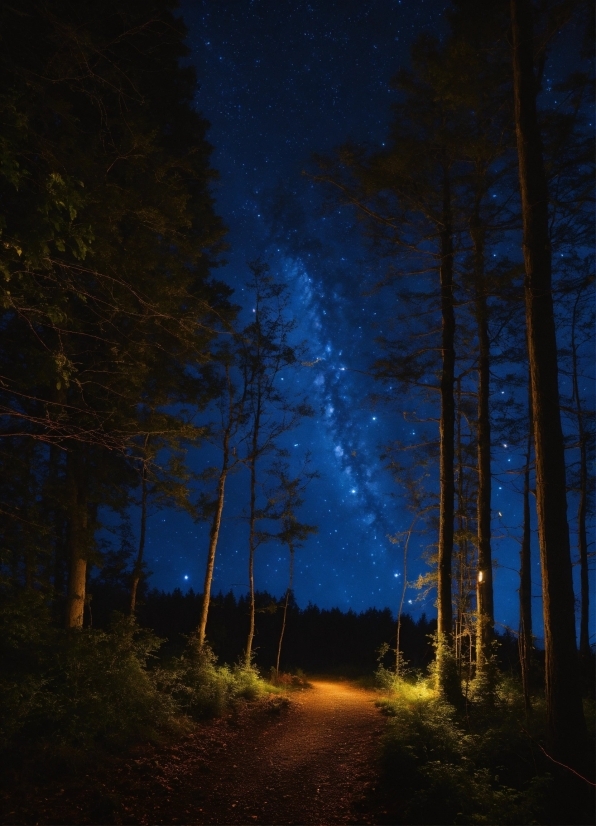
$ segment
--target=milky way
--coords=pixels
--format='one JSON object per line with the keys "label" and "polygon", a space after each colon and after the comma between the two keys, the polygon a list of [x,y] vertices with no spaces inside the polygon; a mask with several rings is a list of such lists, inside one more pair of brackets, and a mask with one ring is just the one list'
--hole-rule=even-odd
{"label": "milky way", "polygon": [[[375,354],[375,338],[387,316],[388,296],[368,294],[381,273],[381,263],[369,255],[350,211],[324,209],[324,195],[302,171],[313,168],[312,153],[326,154],[349,137],[373,144],[382,142],[391,118],[391,76],[408,62],[408,50],[414,38],[424,30],[442,35],[437,25],[446,4],[437,0],[350,0],[301,2],[237,0],[230,2],[185,2],[182,8],[189,32],[190,62],[196,67],[200,85],[195,104],[211,124],[212,162],[220,175],[214,191],[217,210],[229,228],[227,263],[215,274],[235,288],[235,300],[248,309],[243,288],[248,276],[247,262],[261,257],[269,263],[274,277],[289,286],[291,315],[297,320],[296,341],[307,342],[306,366],[283,376],[295,392],[306,393],[316,412],[284,441],[298,465],[308,450],[321,477],[309,485],[301,520],[318,525],[319,531],[297,555],[295,591],[298,602],[360,610],[372,605],[398,608],[403,582],[402,549],[387,538],[405,530],[412,520],[381,460],[383,445],[395,439],[416,440],[416,428],[405,422],[400,405],[374,407],[369,399],[375,385],[368,373]],[[207,530],[172,512],[152,517],[148,547],[154,585],[165,588],[190,586],[201,590]],[[506,527],[519,525],[520,498],[497,479],[494,492],[497,523],[496,620],[516,627],[517,545]],[[242,519],[247,481],[240,473],[230,483],[214,584],[216,590],[246,591],[246,527]],[[286,585],[287,561],[285,549],[268,543],[257,552],[257,587],[281,595]],[[411,544],[407,578],[411,583],[425,568],[419,552],[435,538],[416,536]],[[506,476],[512,465],[521,466],[521,457],[505,442],[495,453],[495,468]],[[433,613],[432,597],[422,600],[409,588],[405,601],[412,614]],[[218,458],[201,449],[190,460],[197,470]]]}

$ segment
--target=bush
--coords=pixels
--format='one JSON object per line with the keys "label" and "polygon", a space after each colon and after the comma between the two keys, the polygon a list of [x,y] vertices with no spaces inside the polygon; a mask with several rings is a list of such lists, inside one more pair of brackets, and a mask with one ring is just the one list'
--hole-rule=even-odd
{"label": "bush", "polygon": [[159,690],[147,663],[162,644],[153,634],[139,629],[129,618],[118,617],[108,632],[92,630],[66,631],[50,627],[48,613],[40,596],[32,593],[5,602],[0,613],[0,632],[2,639],[3,672],[0,681],[0,697],[2,708],[0,723],[1,746],[7,747],[19,736],[29,739],[50,741],[55,745],[66,743],[86,748],[93,741],[117,744],[141,737],[152,737],[161,729],[175,723],[177,708],[171,696]]}
{"label": "bush", "polygon": [[169,691],[183,711],[195,719],[220,715],[234,702],[239,699],[253,700],[261,696],[266,689],[266,685],[260,677],[255,667],[239,664],[232,668],[226,665],[217,665],[216,658],[208,645],[199,650],[194,639],[190,638],[183,654],[170,662],[167,668],[160,672],[160,680],[163,690]]}
{"label": "bush", "polygon": [[383,775],[387,795],[396,787],[400,789],[399,822],[418,824],[518,824],[539,822],[553,783],[547,771],[537,775],[531,739],[524,732],[519,699],[510,682],[502,681],[484,702],[468,708],[467,716],[444,701],[425,679],[407,681],[394,679],[391,694],[379,703],[390,718],[383,745]]}
{"label": "bush", "polygon": [[116,614],[108,631],[89,629],[67,631],[52,627],[49,609],[41,594],[22,591],[13,595],[7,594],[0,610],[0,655],[3,665],[0,681],[0,748],[9,749],[17,743],[46,743],[53,749],[67,745],[84,750],[95,743],[111,747],[135,740],[153,739],[166,730],[184,730],[189,717],[196,719],[220,714],[238,698],[255,699],[266,689],[255,668],[218,666],[210,650],[199,653],[191,640],[183,656],[174,659],[167,665],[158,665],[156,655],[163,641],[150,632],[139,628],[132,619]]}
{"label": "bush", "polygon": [[86,630],[71,632],[63,636],[49,673],[48,687],[52,702],[47,705],[39,722],[48,726],[53,737],[84,745],[92,741],[118,744],[137,739],[154,738],[160,730],[177,724],[178,707],[172,697],[160,690],[148,665],[150,660],[161,645],[161,641],[149,632],[142,631],[129,618],[119,617],[113,622],[109,632]]}

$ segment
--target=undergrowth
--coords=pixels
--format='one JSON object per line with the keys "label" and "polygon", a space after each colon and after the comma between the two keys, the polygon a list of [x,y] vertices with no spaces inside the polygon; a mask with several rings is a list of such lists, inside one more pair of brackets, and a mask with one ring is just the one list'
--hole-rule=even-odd
{"label": "undergrowth", "polygon": [[0,751],[9,754],[17,747],[35,747],[53,754],[65,749],[84,751],[99,745],[110,750],[134,741],[158,739],[165,735],[188,730],[191,720],[222,714],[231,705],[241,699],[254,699],[274,689],[262,680],[254,667],[218,665],[209,648],[199,654],[194,639],[189,639],[183,654],[162,663],[157,656],[163,642],[152,633],[140,628],[130,618],[116,615],[108,631],[89,629],[66,631],[53,626],[43,598],[37,593],[21,594],[15,599],[5,598],[0,609]]}
{"label": "undergrowth", "polygon": [[432,679],[413,674],[401,679],[381,668],[377,676],[385,697],[378,703],[389,718],[382,754],[383,794],[393,816],[392,823],[423,824],[499,824],[592,823],[591,798],[587,785],[572,777],[568,784],[566,775],[561,782],[556,765],[546,759],[539,745],[544,742],[545,720],[544,703],[536,698],[530,720],[525,720],[523,698],[515,680],[501,676],[495,679],[490,693],[484,685],[473,686],[465,708],[457,709],[442,700],[434,688]]}

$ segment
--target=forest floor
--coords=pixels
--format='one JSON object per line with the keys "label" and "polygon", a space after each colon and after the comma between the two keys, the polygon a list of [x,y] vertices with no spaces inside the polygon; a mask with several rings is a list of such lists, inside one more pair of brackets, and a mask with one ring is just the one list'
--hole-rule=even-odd
{"label": "forest floor", "polygon": [[376,694],[343,682],[315,680],[310,689],[241,706],[228,716],[200,725],[175,744],[138,747],[125,757],[113,757],[68,778],[39,776],[33,783],[15,771],[10,790],[2,793],[2,824],[278,824],[363,824],[387,822],[373,802],[378,777],[377,758],[384,721],[374,703]]}

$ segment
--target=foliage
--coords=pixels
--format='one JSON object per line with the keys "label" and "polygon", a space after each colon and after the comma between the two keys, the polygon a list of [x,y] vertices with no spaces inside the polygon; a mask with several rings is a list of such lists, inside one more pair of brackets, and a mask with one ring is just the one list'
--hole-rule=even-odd
{"label": "foliage", "polygon": [[[384,739],[382,760],[384,793],[396,811],[396,822],[415,824],[516,824],[551,822],[549,809],[557,805],[557,785],[554,781],[554,764],[546,759],[540,747],[546,727],[544,702],[536,701],[531,722],[525,720],[523,694],[517,681],[499,674],[490,693],[478,692],[463,712],[448,704],[435,689],[432,680],[412,675],[407,679],[393,679],[386,696],[378,703],[389,718],[389,726]],[[569,812],[569,822],[585,822],[573,820],[574,813]],[[399,799],[394,793],[399,787]]]}
{"label": "foliage", "polygon": [[141,739],[154,739],[165,731],[180,731],[187,727],[189,717],[196,719],[221,714],[237,699],[258,699],[265,692],[265,685],[254,666],[217,666],[214,655],[207,649],[200,655],[191,643],[184,654],[160,666],[156,656],[163,642],[150,631],[140,628],[131,618],[116,614],[108,630],[85,629],[65,631],[51,626],[48,605],[42,596],[33,591],[6,594],[0,613],[0,654],[4,666],[0,678],[0,748],[12,748],[17,741],[43,742],[55,748],[63,744],[85,749],[97,744],[112,747]]}
{"label": "foliage", "polygon": [[158,730],[175,724],[178,710],[172,697],[159,690],[149,665],[162,642],[150,632],[140,629],[131,621],[121,616],[115,618],[109,631],[85,630],[70,632],[51,627],[46,602],[35,592],[7,596],[0,614],[3,669],[0,685],[2,712],[0,727],[1,745],[6,748],[16,737],[86,747],[95,742],[106,744],[123,743],[134,739],[154,737]]}
{"label": "foliage", "polygon": [[253,664],[246,666],[243,662],[231,667],[227,665],[217,665],[217,660],[209,646],[205,644],[199,649],[194,638],[190,638],[186,649],[180,657],[173,659],[165,672],[170,682],[169,689],[175,697],[181,709],[195,719],[219,715],[237,699],[255,700],[265,692],[265,686]]}

